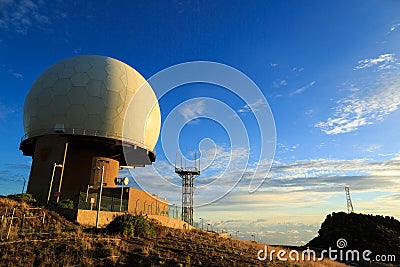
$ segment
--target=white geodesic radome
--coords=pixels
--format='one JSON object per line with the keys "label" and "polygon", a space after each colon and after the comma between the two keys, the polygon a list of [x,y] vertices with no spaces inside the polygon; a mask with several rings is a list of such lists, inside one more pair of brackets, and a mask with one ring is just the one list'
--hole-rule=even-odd
{"label": "white geodesic radome", "polygon": [[[151,87],[139,73],[127,64],[109,57],[92,55],[82,55],[63,60],[55,64],[41,74],[32,86],[26,98],[24,108],[23,121],[26,138],[61,132],[68,134],[75,134],[105,137],[120,140],[127,140],[149,150],[153,150],[159,135],[161,119],[158,101]],[[130,109],[139,114],[129,114],[130,121],[124,129],[124,121],[128,107],[132,103]]]}

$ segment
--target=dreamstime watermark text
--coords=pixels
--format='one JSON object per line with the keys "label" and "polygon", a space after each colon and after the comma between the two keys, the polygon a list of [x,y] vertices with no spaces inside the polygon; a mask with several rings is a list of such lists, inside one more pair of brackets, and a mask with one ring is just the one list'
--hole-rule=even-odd
{"label": "dreamstime watermark text", "polygon": [[368,262],[395,262],[396,260],[395,255],[372,255],[373,252],[369,250],[362,251],[345,249],[347,246],[347,242],[344,238],[337,239],[337,249],[329,247],[328,249],[323,250],[319,253],[311,249],[307,249],[302,251],[292,250],[276,250],[274,249],[268,250],[268,246],[266,244],[264,250],[259,250],[257,254],[257,258],[261,261],[267,260],[271,261],[276,258],[277,260],[284,261],[321,261],[325,259],[329,259],[335,261],[349,262],[360,261],[360,260]]}

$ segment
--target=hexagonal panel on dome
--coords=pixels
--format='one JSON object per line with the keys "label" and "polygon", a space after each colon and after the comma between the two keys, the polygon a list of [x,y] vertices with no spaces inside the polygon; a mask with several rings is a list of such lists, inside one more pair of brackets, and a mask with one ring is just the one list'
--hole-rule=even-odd
{"label": "hexagonal panel on dome", "polygon": [[100,97],[91,97],[88,102],[87,100],[83,105],[84,106],[87,113],[90,114],[95,114],[98,116],[103,113],[106,108],[102,98]]}
{"label": "hexagonal panel on dome", "polygon": [[126,72],[124,67],[117,64],[110,64],[106,66],[105,69],[108,74],[109,75],[113,75],[119,77],[123,76]]}
{"label": "hexagonal panel on dome", "polygon": [[68,100],[70,104],[82,104],[86,103],[88,96],[87,92],[86,87],[80,86],[72,86],[72,87],[68,93],[67,96]]}
{"label": "hexagonal panel on dome", "polygon": [[38,109],[37,117],[41,126],[39,129],[44,129],[48,128],[46,126],[48,122],[51,122],[54,115],[49,113],[48,114],[48,109],[44,108],[39,108],[41,109]]}
{"label": "hexagonal panel on dome", "polygon": [[103,67],[103,68],[108,64],[109,58],[105,56],[87,56],[86,59],[92,67],[96,68],[100,68]]}
{"label": "hexagonal panel on dome", "polygon": [[72,64],[66,64],[63,68],[58,71],[58,74],[60,78],[67,78],[69,79],[75,72],[76,74],[76,72]]}
{"label": "hexagonal panel on dome", "polygon": [[90,62],[84,61],[79,61],[75,64],[74,68],[76,72],[87,72],[93,67],[88,63]]}
{"label": "hexagonal panel on dome", "polygon": [[123,126],[123,122],[120,120],[115,120],[113,124],[112,123],[112,128],[114,133],[121,133]]}
{"label": "hexagonal panel on dome", "polygon": [[102,66],[98,68],[94,67],[92,67],[87,73],[91,79],[98,80],[105,80],[108,75],[108,74],[103,66]]}
{"label": "hexagonal panel on dome", "polygon": [[106,129],[102,129],[102,126],[104,123],[101,119],[99,115],[96,115],[91,114],[87,115],[85,120],[84,123],[86,129],[91,130],[98,130],[99,132],[99,134],[106,131],[104,130]]}
{"label": "hexagonal panel on dome", "polygon": [[123,74],[120,78],[125,88],[127,88],[128,84],[128,76],[125,74]]}
{"label": "hexagonal panel on dome", "polygon": [[46,73],[46,75],[41,83],[41,86],[45,88],[50,87],[52,87],[54,84],[59,78],[58,73],[56,72],[48,72],[50,73]]}
{"label": "hexagonal panel on dome", "polygon": [[50,104],[48,108],[48,112],[50,113],[59,114],[63,114],[67,111],[69,110],[70,104],[66,97],[67,96],[59,96],[55,95],[53,98],[53,100]]}
{"label": "hexagonal panel on dome", "polygon": [[66,118],[70,127],[80,129],[84,129],[84,123],[86,119],[87,115],[86,111],[82,105],[71,105],[69,109],[67,115],[66,113]]}
{"label": "hexagonal panel on dome", "polygon": [[31,99],[30,96],[33,96],[37,92],[39,88],[43,88],[43,87],[42,83],[43,79],[37,79],[33,84],[30,91],[29,92],[27,96],[27,99]]}
{"label": "hexagonal panel on dome", "polygon": [[114,106],[112,107],[106,107],[105,110],[104,109],[101,115],[100,113],[100,118],[105,121],[109,121],[110,120],[114,121],[115,119],[120,113],[116,107]]}
{"label": "hexagonal panel on dome", "polygon": [[121,116],[121,120],[125,119],[124,118],[125,112],[122,112],[126,109],[125,105],[121,105],[117,106],[117,111],[119,116]]}
{"label": "hexagonal panel on dome", "polygon": [[75,73],[70,77],[73,86],[85,86],[88,82],[90,78],[89,77],[86,73],[84,73],[78,72],[80,73]]}
{"label": "hexagonal panel on dome", "polygon": [[107,90],[116,92],[125,91],[126,89],[126,87],[124,83],[122,82],[121,77],[121,76],[113,74],[111,74],[106,77],[108,78],[104,80],[104,83],[107,89]]}
{"label": "hexagonal panel on dome", "polygon": [[55,96],[56,95],[67,95],[71,88],[72,88],[72,84],[70,79],[68,78],[60,78],[62,79],[58,79],[54,84],[52,90]]}
{"label": "hexagonal panel on dome", "polygon": [[53,99],[53,91],[50,89],[48,89],[46,93],[42,95],[38,98],[38,105],[41,106],[49,106]]}
{"label": "hexagonal panel on dome", "polygon": [[[29,114],[32,116],[36,116],[38,112],[39,107],[38,102],[38,98],[31,97],[30,101],[26,107],[26,109],[30,111]],[[24,109],[25,111],[25,108]]]}
{"label": "hexagonal panel on dome", "polygon": [[103,99],[104,103],[107,108],[113,108],[117,109],[119,106],[124,105],[124,100],[119,92],[111,91],[107,91],[103,92]]}
{"label": "hexagonal panel on dome", "polygon": [[106,87],[105,86],[101,80],[90,80],[86,86],[87,92],[89,96],[96,97],[102,97],[103,92],[106,91]]}
{"label": "hexagonal panel on dome", "polygon": [[141,85],[147,82],[145,80],[143,77],[136,75],[135,76],[135,72],[128,72],[127,75],[127,90],[131,91],[132,92],[136,92]]}

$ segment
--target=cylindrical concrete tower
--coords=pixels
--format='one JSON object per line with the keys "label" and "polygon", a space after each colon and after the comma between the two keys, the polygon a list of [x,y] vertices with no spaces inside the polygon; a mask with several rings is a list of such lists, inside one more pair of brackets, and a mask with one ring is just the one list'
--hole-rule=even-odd
{"label": "cylindrical concrete tower", "polygon": [[[21,141],[20,148],[24,155],[32,156],[33,160],[27,192],[33,194],[40,203],[45,203],[51,194],[50,201],[54,200],[54,196],[58,198],[77,200],[80,190],[90,185],[96,186],[99,174],[93,171],[93,167],[104,165],[104,175],[109,184],[117,176],[120,165],[127,165],[123,152],[135,155],[128,165],[135,166],[148,165],[155,161],[154,148],[159,136],[161,118],[157,99],[151,87],[138,72],[123,62],[104,56],[84,55],[63,60],[55,64],[41,74],[32,86],[25,100],[23,119],[25,134]],[[128,109],[138,114],[129,114],[130,122],[125,124]]]}

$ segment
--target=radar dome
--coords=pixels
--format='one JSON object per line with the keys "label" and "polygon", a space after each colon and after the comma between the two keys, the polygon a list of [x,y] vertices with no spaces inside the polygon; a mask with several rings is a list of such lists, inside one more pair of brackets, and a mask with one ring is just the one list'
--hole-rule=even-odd
{"label": "radar dome", "polygon": [[[25,133],[25,139],[55,133],[59,133],[95,136],[127,141],[148,150],[153,150],[159,135],[161,118],[157,99],[151,87],[137,71],[128,65],[118,60],[109,57],[92,55],[82,55],[63,60],[55,64],[41,74],[31,87],[25,101],[23,116],[23,122]],[[137,116],[129,113],[129,118],[136,118],[123,126],[128,108],[141,113]]]}

